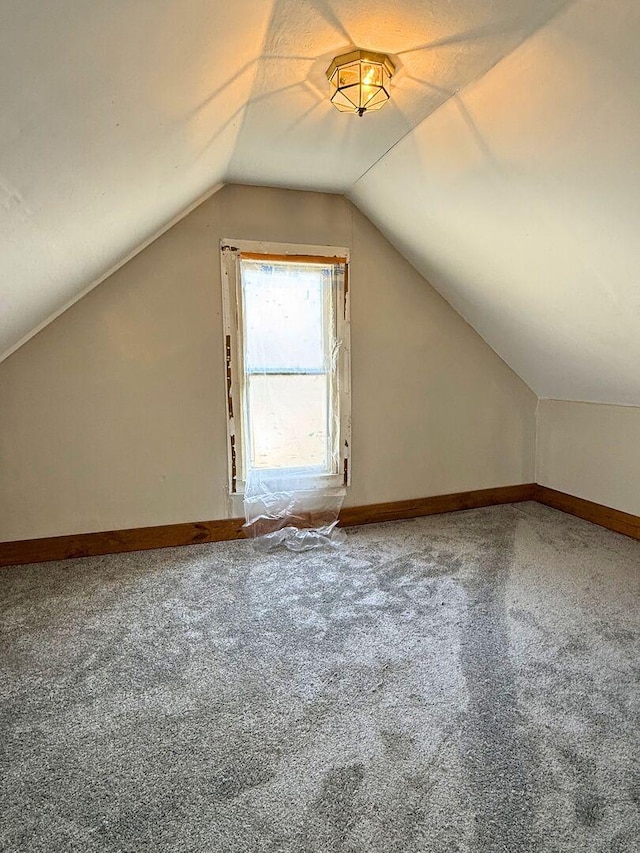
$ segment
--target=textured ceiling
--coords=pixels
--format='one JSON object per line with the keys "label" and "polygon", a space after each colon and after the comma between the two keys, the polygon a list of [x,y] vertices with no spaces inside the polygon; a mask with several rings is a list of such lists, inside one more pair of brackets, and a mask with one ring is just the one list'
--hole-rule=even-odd
{"label": "textured ceiling", "polygon": [[[284,0],[276,0],[252,91],[229,170],[230,181],[315,188],[344,193],[386,151],[461,88],[484,73],[552,15],[565,6],[568,0],[432,0]],[[340,114],[328,101],[326,71],[334,55],[346,52],[355,45],[391,54],[398,69],[393,79],[393,98],[381,113],[361,119]]]}
{"label": "textured ceiling", "polygon": [[[4,0],[0,5],[0,353],[7,353],[220,182],[254,183],[344,192],[360,206],[539,395],[640,404],[640,328],[637,278],[640,177],[639,12],[635,0],[268,0],[48,0]],[[354,45],[389,52],[397,64],[391,103],[382,112],[360,118],[340,114],[328,103],[325,70],[332,57]]]}
{"label": "textured ceiling", "polygon": [[199,0],[0,0],[0,354],[9,350],[160,229],[162,225],[224,178],[234,148],[244,106],[250,94],[272,7],[266,0],[235,0],[223,3]]}
{"label": "textured ceiling", "polygon": [[487,74],[451,100],[400,143],[353,188],[350,196],[540,397],[640,405],[640,51],[640,4],[633,0],[579,0]]}

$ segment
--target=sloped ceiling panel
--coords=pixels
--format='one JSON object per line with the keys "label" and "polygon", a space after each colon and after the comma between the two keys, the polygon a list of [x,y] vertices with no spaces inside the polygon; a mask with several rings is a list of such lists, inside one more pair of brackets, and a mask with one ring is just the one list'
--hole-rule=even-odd
{"label": "sloped ceiling panel", "polygon": [[251,90],[271,11],[267,1],[241,0],[223,4],[202,0],[5,0],[0,5],[0,353],[7,351],[210,188],[223,179]]}
{"label": "sloped ceiling panel", "polygon": [[360,180],[350,196],[531,387],[542,397],[640,405],[640,50],[640,5],[628,0],[579,0],[484,76],[434,113]]}

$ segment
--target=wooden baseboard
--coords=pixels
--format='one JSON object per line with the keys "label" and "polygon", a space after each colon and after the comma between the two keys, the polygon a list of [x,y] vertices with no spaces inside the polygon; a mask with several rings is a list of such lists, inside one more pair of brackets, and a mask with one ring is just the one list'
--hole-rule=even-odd
{"label": "wooden baseboard", "polygon": [[[476,508],[533,500],[636,539],[640,539],[640,517],[535,484],[522,484],[407,500],[344,508],[340,514],[340,526],[350,526],[398,520]],[[0,567],[65,559],[229,540],[243,538],[243,518],[186,523],[0,543]]]}
{"label": "wooden baseboard", "polygon": [[554,509],[559,510],[636,539],[640,539],[640,517],[580,498],[540,485],[536,485],[534,490],[535,500]]}
{"label": "wooden baseboard", "polygon": [[340,514],[340,526],[351,526],[405,519],[482,507],[532,500],[535,490],[535,484],[523,484],[470,491],[410,500],[343,508]]}
{"label": "wooden baseboard", "polygon": [[[244,518],[184,523],[161,526],[53,537],[0,543],[0,567],[65,559],[229,540],[243,538],[242,526]],[[340,515],[340,526],[350,526],[410,518],[534,499],[535,484],[521,484],[417,499],[343,508]]]}
{"label": "wooden baseboard", "polygon": [[89,533],[0,543],[0,567],[5,566],[108,554],[237,539],[244,537],[241,529],[244,519],[228,519],[224,520],[185,523],[103,532]]}

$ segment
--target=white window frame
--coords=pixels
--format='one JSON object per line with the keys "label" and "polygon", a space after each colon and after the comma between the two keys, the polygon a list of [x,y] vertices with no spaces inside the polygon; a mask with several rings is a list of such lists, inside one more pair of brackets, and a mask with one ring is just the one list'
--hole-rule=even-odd
{"label": "white window frame", "polygon": [[220,242],[224,333],[224,348],[226,391],[228,466],[229,495],[243,495],[245,479],[245,452],[244,395],[242,291],[240,263],[242,253],[281,257],[292,262],[314,261],[344,259],[344,276],[336,291],[336,336],[340,343],[335,378],[338,393],[334,395],[339,411],[339,469],[336,473],[320,474],[314,480],[319,487],[349,486],[351,481],[351,382],[350,359],[350,293],[349,289],[350,253],[348,248],[341,247],[250,241],[223,238]]}

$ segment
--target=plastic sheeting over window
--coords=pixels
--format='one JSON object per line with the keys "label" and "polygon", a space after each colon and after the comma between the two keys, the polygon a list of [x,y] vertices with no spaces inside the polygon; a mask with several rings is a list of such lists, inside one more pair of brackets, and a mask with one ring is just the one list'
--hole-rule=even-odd
{"label": "plastic sheeting over window", "polygon": [[[346,299],[346,262],[343,258],[249,255],[236,249],[235,265],[226,264],[230,279],[236,279],[230,300],[235,296],[236,368],[230,392],[230,415],[235,414],[232,447],[238,455],[237,431],[241,436],[241,460],[236,460],[236,479],[239,472],[244,486],[245,531],[261,548],[282,544],[296,551],[339,543],[344,535],[336,527],[348,480],[349,446],[348,310]],[[238,425],[232,392],[241,403],[241,421]]]}

